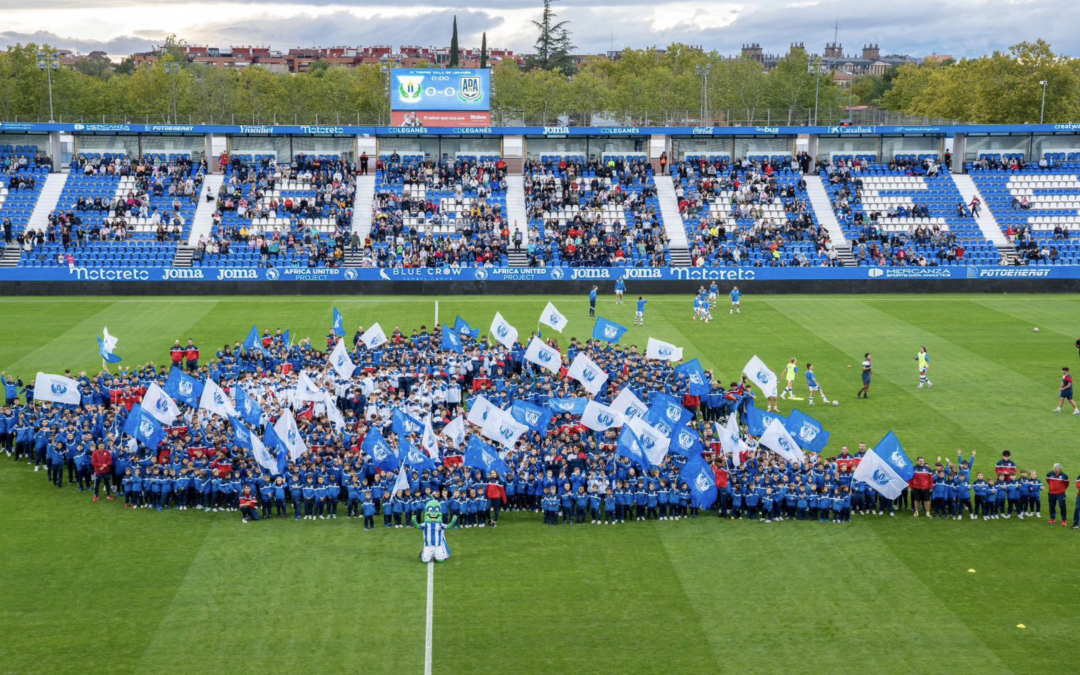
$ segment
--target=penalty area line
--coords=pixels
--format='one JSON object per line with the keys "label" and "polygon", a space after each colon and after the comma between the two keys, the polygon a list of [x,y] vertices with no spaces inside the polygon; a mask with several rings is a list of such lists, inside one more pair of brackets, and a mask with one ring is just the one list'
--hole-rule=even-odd
{"label": "penalty area line", "polygon": [[425,648],[424,671],[424,675],[431,675],[432,669],[433,616],[434,569],[435,565],[434,561],[427,563],[427,590],[426,613],[426,625]]}

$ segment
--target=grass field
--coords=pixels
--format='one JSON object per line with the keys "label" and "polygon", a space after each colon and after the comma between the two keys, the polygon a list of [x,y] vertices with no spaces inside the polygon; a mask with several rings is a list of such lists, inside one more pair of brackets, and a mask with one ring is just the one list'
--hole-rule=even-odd
{"label": "grass field", "polygon": [[[433,673],[831,673],[973,674],[1062,672],[1070,667],[1078,634],[1080,533],[1031,521],[954,521],[858,516],[849,524],[692,521],[544,528],[533,514],[508,514],[498,530],[452,531],[453,558],[434,572]],[[416,561],[421,541],[416,531],[363,531],[357,521],[272,521],[242,526],[236,513],[125,511],[116,503],[96,503],[69,485],[58,492],[39,474],[3,457],[0,468],[0,673],[423,673],[427,569]],[[1044,473],[1058,460],[1070,475],[1080,473],[1080,417],[1052,414],[1061,366],[1079,366],[1073,343],[1080,334],[1080,300],[1069,296],[909,296],[747,297],[741,317],[720,312],[712,324],[692,323],[689,297],[653,297],[646,329],[633,328],[622,342],[643,345],[649,335],[683,346],[728,381],[755,352],[776,370],[791,356],[814,363],[820,383],[841,406],[815,409],[832,434],[831,451],[895,431],[911,456],[955,456],[957,448],[979,449],[975,470],[989,469],[1006,447],[1022,467]],[[159,298],[10,299],[0,301],[0,368],[28,379],[37,371],[98,370],[95,336],[107,325],[126,364],[165,360],[173,339],[193,337],[206,353],[245,336],[251,325],[288,328],[321,344],[337,305],[350,331],[378,320],[386,330],[433,324],[432,298]],[[457,313],[486,329],[496,309],[527,335],[548,298],[488,296],[441,299],[440,318],[451,321]],[[580,297],[549,298],[571,319],[566,336],[588,336],[587,301]],[[862,353],[873,352],[876,375],[870,401],[856,401]],[[933,389],[920,391],[913,355],[922,344],[931,352]],[[601,298],[600,315],[630,326],[634,308]]]}

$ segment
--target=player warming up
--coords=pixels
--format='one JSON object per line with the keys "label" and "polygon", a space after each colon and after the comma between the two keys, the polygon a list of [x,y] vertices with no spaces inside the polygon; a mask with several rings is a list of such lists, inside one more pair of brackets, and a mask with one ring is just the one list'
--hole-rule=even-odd
{"label": "player warming up", "polygon": [[450,553],[445,537],[445,531],[456,524],[457,516],[453,517],[448,524],[444,524],[440,504],[437,500],[432,499],[425,504],[422,512],[423,522],[418,521],[415,515],[412,520],[413,526],[422,529],[424,537],[424,545],[420,556],[421,562],[428,563],[434,559],[437,563],[449,559]]}
{"label": "player warming up", "polygon": [[643,298],[643,296],[639,296],[637,303],[637,308],[634,323],[635,326],[644,326],[645,316],[645,308],[648,301]]}
{"label": "player warming up", "polygon": [[742,292],[735,285],[730,293],[731,304],[729,314],[740,313],[741,315],[741,302]]}
{"label": "player warming up", "polygon": [[920,382],[917,388],[923,388],[924,386],[928,388],[934,386],[928,377],[928,372],[930,360],[926,347],[922,346],[917,354],[914,358],[917,362],[920,376]]}
{"label": "player warming up", "polygon": [[1062,369],[1062,383],[1059,389],[1059,404],[1053,412],[1058,413],[1062,411],[1063,404],[1068,401],[1072,407],[1074,415],[1080,414],[1080,410],[1074,400],[1073,387],[1073,379],[1067,366]]}
{"label": "player warming up", "polygon": [[792,357],[787,365],[785,365],[785,372],[786,386],[780,395],[780,399],[803,400],[794,396],[793,386],[796,376],[799,371],[796,358]]}
{"label": "player warming up", "polygon": [[857,398],[869,399],[868,392],[871,384],[872,376],[872,366],[870,353],[865,353],[862,365],[862,374],[863,386],[857,393]]}
{"label": "player warming up", "polygon": [[625,277],[621,277],[615,281],[615,289],[616,305],[620,305],[623,304],[623,297],[626,290]]}
{"label": "player warming up", "polygon": [[808,397],[809,401],[809,405],[814,406],[814,393],[817,392],[820,396],[822,402],[826,404],[831,403],[825,395],[820,385],[817,381],[813,369],[812,363],[807,363],[805,375],[809,392]]}

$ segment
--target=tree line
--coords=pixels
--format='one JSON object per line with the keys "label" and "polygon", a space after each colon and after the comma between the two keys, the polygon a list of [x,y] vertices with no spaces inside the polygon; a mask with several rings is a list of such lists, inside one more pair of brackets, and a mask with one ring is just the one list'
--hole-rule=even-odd
{"label": "tree line", "polygon": [[[1044,80],[1046,84],[1046,122],[1080,120],[1080,60],[1055,55],[1045,42],[1017,44],[1007,52],[953,62],[899,66],[880,76],[856,77],[851,94],[837,85],[827,71],[817,75],[818,62],[796,47],[767,72],[759,61],[725,56],[677,43],[665,49],[625,49],[617,59],[594,57],[568,65],[560,48],[552,51],[544,63],[501,62],[492,67],[492,108],[497,124],[588,124],[599,117],[611,123],[685,124],[707,126],[741,123],[799,125],[813,121],[814,108],[832,112],[828,124],[845,115],[847,104],[870,105],[892,111],[980,123],[1038,123]],[[307,73],[292,75],[259,68],[231,69],[187,63],[178,42],[168,41],[157,63],[135,68],[130,61],[117,66],[87,61],[53,72],[53,97],[57,120],[86,120],[217,123],[387,124],[389,119],[388,70],[375,64],[344,68],[317,61]],[[37,44],[17,45],[0,55],[0,118],[7,120],[48,119],[47,77],[37,66]],[[702,110],[705,69],[708,73],[708,110]],[[167,72],[164,63],[182,63],[179,72]]]}

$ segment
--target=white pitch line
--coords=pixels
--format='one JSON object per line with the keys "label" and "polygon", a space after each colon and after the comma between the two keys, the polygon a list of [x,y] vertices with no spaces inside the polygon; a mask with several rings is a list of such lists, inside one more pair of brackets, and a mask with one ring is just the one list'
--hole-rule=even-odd
{"label": "white pitch line", "polygon": [[434,573],[435,563],[433,561],[428,563],[427,588],[426,620],[425,656],[424,671],[425,675],[431,675],[432,671],[433,612]]}

